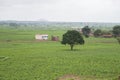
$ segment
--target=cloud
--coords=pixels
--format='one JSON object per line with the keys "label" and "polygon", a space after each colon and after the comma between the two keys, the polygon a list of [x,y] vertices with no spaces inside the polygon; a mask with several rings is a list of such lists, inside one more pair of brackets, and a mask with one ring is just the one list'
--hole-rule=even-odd
{"label": "cloud", "polygon": [[107,21],[111,22],[120,21],[120,0],[0,0],[0,18],[3,19],[8,19],[25,20],[36,20],[41,18],[44,19],[52,20],[57,21],[97,21],[102,22]]}
{"label": "cloud", "polygon": [[21,5],[26,5],[39,4],[50,4],[55,3],[61,0],[0,0],[0,6],[8,6]]}

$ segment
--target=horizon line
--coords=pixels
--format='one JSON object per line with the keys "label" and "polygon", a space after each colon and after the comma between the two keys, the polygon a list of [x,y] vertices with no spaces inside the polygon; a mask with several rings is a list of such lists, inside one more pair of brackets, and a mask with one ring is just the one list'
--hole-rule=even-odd
{"label": "horizon line", "polygon": [[50,20],[52,21],[47,20],[43,21],[45,20],[41,21],[43,20],[0,20],[0,22],[3,21],[13,21],[24,22],[28,22],[26,21],[30,22],[34,21],[32,22],[38,22],[36,21],[41,22],[64,22],[69,23],[72,22],[70,23],[74,22],[72,23],[76,22],[89,23],[120,23],[120,22],[116,22],[104,21],[54,21]]}

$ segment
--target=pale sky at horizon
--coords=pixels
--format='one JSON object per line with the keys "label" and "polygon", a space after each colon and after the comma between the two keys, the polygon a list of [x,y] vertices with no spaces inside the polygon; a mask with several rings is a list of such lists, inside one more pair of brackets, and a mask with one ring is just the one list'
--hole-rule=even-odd
{"label": "pale sky at horizon", "polygon": [[33,20],[31,21],[37,20],[41,20],[56,21],[79,22],[120,22],[120,0],[0,0],[0,20],[13,20],[26,21]]}

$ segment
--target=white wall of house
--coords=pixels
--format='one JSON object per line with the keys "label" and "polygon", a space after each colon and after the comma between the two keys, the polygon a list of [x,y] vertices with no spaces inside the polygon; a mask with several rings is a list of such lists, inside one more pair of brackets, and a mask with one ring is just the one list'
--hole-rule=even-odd
{"label": "white wall of house", "polygon": [[47,40],[48,39],[48,35],[46,34],[37,34],[36,36],[35,34],[35,39],[40,40]]}

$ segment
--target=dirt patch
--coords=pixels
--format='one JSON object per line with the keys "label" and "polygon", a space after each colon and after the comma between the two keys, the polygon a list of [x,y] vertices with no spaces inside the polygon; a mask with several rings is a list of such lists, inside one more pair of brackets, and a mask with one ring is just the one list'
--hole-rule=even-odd
{"label": "dirt patch", "polygon": [[74,75],[70,74],[62,76],[55,80],[80,80],[79,76]]}

